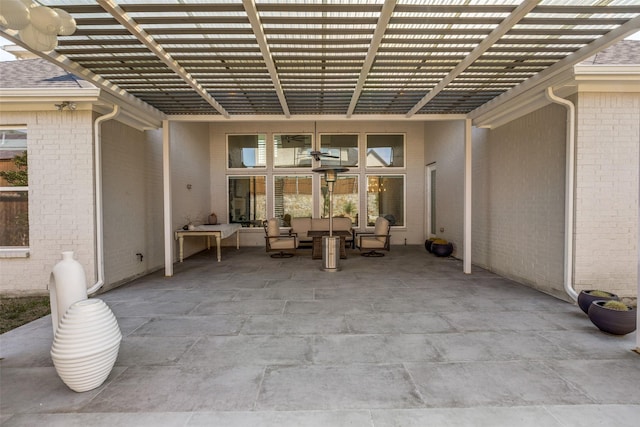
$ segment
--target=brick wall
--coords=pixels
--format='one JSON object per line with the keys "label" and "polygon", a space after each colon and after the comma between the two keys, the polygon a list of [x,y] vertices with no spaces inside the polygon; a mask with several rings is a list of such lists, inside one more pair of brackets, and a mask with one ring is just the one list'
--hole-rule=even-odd
{"label": "brick wall", "polygon": [[575,281],[577,290],[597,288],[628,296],[637,294],[638,226],[638,184],[640,133],[640,93],[579,93],[578,102],[576,180]]}
{"label": "brick wall", "polygon": [[[105,288],[157,269],[163,266],[163,210],[162,165],[162,132],[158,130],[142,132],[112,120],[102,124],[103,201],[104,223]],[[142,260],[135,254],[142,253]]]}
{"label": "brick wall", "polygon": [[[498,273],[554,295],[567,298],[563,289],[564,277],[564,251],[566,143],[566,111],[562,106],[550,105],[488,132],[488,142],[482,146],[476,146],[477,159],[474,163],[475,175],[489,185],[483,200],[474,199],[474,220],[479,216],[477,240],[479,244],[476,261]],[[480,224],[484,224],[485,229],[480,229]]]}
{"label": "brick wall", "polygon": [[28,258],[0,258],[0,291],[4,294],[46,294],[52,267],[60,260],[62,251],[73,250],[77,258],[84,267],[88,283],[93,283],[95,270],[94,253],[93,156],[91,112],[78,110],[71,112],[48,111],[44,112],[0,112],[0,125],[26,125],[28,134],[29,177],[30,195],[29,213],[30,221],[30,245]]}
{"label": "brick wall", "polygon": [[[491,131],[480,129],[473,130],[472,263],[551,294],[563,296],[565,129],[564,108],[549,106]],[[455,256],[463,258],[464,156],[464,122],[425,123],[426,163],[436,162],[437,171],[437,235],[453,242],[456,247]]]}

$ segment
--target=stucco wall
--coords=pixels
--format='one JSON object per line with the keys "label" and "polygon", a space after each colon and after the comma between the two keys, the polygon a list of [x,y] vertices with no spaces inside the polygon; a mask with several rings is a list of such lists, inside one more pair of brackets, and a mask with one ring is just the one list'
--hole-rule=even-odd
{"label": "stucco wall", "polygon": [[464,234],[463,225],[464,191],[464,153],[465,125],[464,121],[450,121],[446,122],[425,122],[425,138],[426,142],[425,165],[435,164],[436,170],[436,236],[450,241],[454,246],[453,256],[462,258],[463,250],[463,238]]}
{"label": "stucco wall", "polygon": [[[272,133],[340,133],[359,134],[361,167],[350,169],[349,173],[359,173],[360,204],[358,212],[366,212],[366,173],[386,173],[406,175],[406,193],[405,197],[406,227],[392,228],[391,245],[404,244],[406,238],[407,244],[420,244],[424,242],[425,235],[424,224],[424,125],[420,122],[351,121],[335,122],[330,121],[308,122],[242,122],[228,123],[216,122],[210,124],[211,200],[211,210],[217,213],[219,221],[226,222],[228,208],[226,176],[227,174],[226,135],[230,133],[267,133],[268,149],[268,156],[271,152]],[[364,164],[366,133],[406,133],[406,167],[392,170],[371,169],[366,172]],[[241,231],[241,244],[248,246],[264,246],[264,232],[261,228]],[[268,168],[265,172],[268,182],[272,182],[274,174],[284,174],[288,172]],[[268,194],[267,213],[273,213],[273,194]],[[319,188],[319,176],[314,173],[314,187]],[[226,244],[235,244],[235,239],[232,240]]]}
{"label": "stucco wall", "polygon": [[596,93],[579,93],[578,101],[576,178],[575,271],[576,289],[604,289],[626,296],[637,295],[638,271],[638,186],[640,134],[640,93]]}
{"label": "stucco wall", "polygon": [[93,155],[91,111],[48,111],[38,112],[0,112],[0,125],[26,125],[28,134],[30,246],[28,258],[0,258],[0,292],[4,294],[46,294],[52,267],[60,260],[62,251],[73,250],[78,260],[84,267],[88,283],[93,284],[95,269],[94,252]]}
{"label": "stucco wall", "polygon": [[[160,130],[142,132],[113,120],[102,124],[102,148],[103,182],[105,277],[106,288],[157,269],[163,266],[163,199],[162,176],[162,134]],[[135,254],[142,253],[142,260]]]}
{"label": "stucco wall", "polygon": [[[197,225],[207,222],[211,204],[209,150],[209,125],[205,123],[195,123],[171,122],[169,127],[171,146],[170,154],[171,160],[172,198],[172,222],[174,230],[181,228],[191,220]],[[206,247],[204,243],[204,238],[189,238],[184,240],[184,253],[185,257],[202,250]],[[174,259],[178,260],[177,244],[174,244]],[[191,184],[191,189],[186,188]]]}

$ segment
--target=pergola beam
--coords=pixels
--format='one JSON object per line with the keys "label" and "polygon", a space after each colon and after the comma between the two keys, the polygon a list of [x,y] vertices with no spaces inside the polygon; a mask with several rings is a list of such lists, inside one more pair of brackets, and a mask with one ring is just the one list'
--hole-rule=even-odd
{"label": "pergola beam", "polygon": [[368,50],[355,88],[348,109],[346,116],[348,119],[352,116],[365,84],[366,80],[377,54],[378,50],[386,31],[386,29],[393,13],[396,4],[396,0],[386,0],[381,10],[371,43]]}
{"label": "pergola beam", "polygon": [[164,63],[183,79],[190,87],[212,106],[222,115],[227,118],[230,117],[229,113],[212,97],[209,94],[177,61],[173,59],[169,53],[161,46],[134,20],[121,8],[111,0],[97,0],[98,4],[106,11],[110,14]]}
{"label": "pergola beam", "polygon": [[526,16],[530,11],[534,9],[541,0],[528,0],[520,5],[506,18],[468,55],[445,77],[406,114],[408,118],[414,115],[425,105],[439,93],[457,77],[461,74],[481,56],[489,49],[516,24]]}
{"label": "pergola beam", "polygon": [[263,27],[254,0],[243,0],[243,4],[251,25],[253,31],[266,65],[267,69],[272,81],[278,98],[285,116],[288,118],[291,116],[282,85],[280,81],[276,67],[272,56],[269,47]]}
{"label": "pergola beam", "polygon": [[490,121],[490,117],[509,107],[509,103],[525,93],[541,93],[552,82],[554,78],[560,75],[565,71],[582,61],[583,61],[620,40],[640,29],[640,17],[636,17],[585,46],[549,67],[541,71],[522,83],[479,107],[469,113],[468,117],[474,120],[474,125],[479,126],[483,126],[485,122]]}

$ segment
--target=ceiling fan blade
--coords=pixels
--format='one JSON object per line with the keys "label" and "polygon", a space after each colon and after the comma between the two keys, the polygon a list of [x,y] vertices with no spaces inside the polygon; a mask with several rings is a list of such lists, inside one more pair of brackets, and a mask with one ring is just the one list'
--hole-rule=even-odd
{"label": "ceiling fan blade", "polygon": [[309,154],[315,158],[318,157],[334,158],[338,159],[341,157],[318,151],[311,151]]}

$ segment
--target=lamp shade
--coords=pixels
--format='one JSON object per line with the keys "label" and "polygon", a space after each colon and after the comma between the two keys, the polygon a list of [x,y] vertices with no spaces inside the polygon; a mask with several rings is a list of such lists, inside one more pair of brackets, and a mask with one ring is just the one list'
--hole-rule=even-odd
{"label": "lamp shade", "polygon": [[31,23],[37,30],[47,35],[57,35],[62,23],[60,16],[51,8],[43,6],[38,6],[30,9]]}
{"label": "lamp shade", "polygon": [[43,52],[47,52],[53,50],[57,45],[57,39],[56,35],[49,35],[41,32],[32,25],[28,25],[28,26],[20,30],[19,33],[21,40],[28,45],[31,49]]}
{"label": "lamp shade", "polygon": [[59,35],[66,36],[71,35],[75,32],[76,28],[76,22],[74,18],[67,12],[61,9],[56,8],[52,9],[57,13],[61,20],[61,24],[57,34]]}
{"label": "lamp shade", "polygon": [[0,23],[10,29],[16,30],[20,30],[26,27],[30,22],[29,8],[20,0],[0,0]]}

